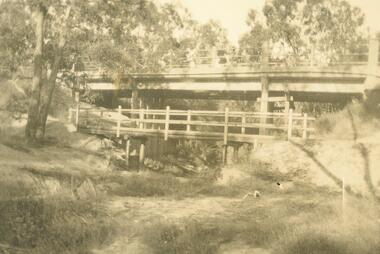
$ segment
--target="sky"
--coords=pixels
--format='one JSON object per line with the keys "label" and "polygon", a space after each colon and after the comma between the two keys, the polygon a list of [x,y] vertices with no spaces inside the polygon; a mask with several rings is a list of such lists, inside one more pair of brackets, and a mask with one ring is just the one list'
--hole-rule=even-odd
{"label": "sky", "polygon": [[[249,10],[252,9],[261,10],[264,4],[265,0],[158,0],[161,1],[171,1],[180,3],[187,8],[195,19],[201,22],[206,22],[211,19],[219,21],[222,26],[227,29],[230,39],[233,43],[237,43],[239,36],[248,30],[248,28],[245,22]],[[352,5],[360,7],[366,15],[366,26],[368,26],[373,33],[380,30],[380,0],[348,0]]]}

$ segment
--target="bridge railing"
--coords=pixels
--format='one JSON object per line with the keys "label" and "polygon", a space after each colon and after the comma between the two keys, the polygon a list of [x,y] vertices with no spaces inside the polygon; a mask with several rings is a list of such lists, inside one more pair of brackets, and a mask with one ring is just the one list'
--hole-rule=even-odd
{"label": "bridge railing", "polygon": [[252,112],[230,111],[227,109],[223,111],[172,110],[168,106],[165,110],[151,109],[123,109],[120,107],[117,109],[104,109],[84,108],[70,111],[70,115],[79,130],[93,133],[114,135],[118,137],[124,134],[137,135],[162,135],[166,141],[169,138],[183,138],[217,140],[222,141],[226,144],[229,142],[250,142],[258,138],[268,139],[273,138],[285,139],[300,138],[306,139],[311,136],[314,131],[314,118],[310,117],[306,114],[294,113],[291,111],[288,113],[266,113]]}
{"label": "bridge railing", "polygon": [[[180,56],[165,57],[161,64],[162,70],[184,69],[198,67],[261,67],[261,56],[257,54],[243,54],[239,53],[235,54],[230,54],[226,51],[222,54],[216,54],[211,52],[204,52],[201,54],[178,57]],[[349,66],[368,65],[368,53],[353,53],[351,54],[338,55],[331,57],[326,57],[321,59],[306,57],[296,57],[270,58],[268,65],[273,68],[284,67],[306,67],[339,66]],[[103,73],[104,71],[102,67],[92,62],[87,61],[84,63],[85,67],[85,72],[92,73]]]}

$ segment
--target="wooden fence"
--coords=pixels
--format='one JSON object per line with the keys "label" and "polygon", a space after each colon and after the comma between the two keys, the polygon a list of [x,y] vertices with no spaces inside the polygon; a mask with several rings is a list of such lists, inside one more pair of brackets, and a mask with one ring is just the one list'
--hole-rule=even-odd
{"label": "wooden fence", "polygon": [[285,139],[300,138],[307,139],[312,135],[315,118],[310,117],[306,114],[295,113],[291,110],[287,113],[269,113],[249,112],[231,111],[227,108],[223,111],[174,110],[167,106],[165,110],[149,109],[124,109],[120,106],[116,109],[82,108],[78,107],[70,110],[70,119],[75,123],[77,130],[89,133],[113,135],[119,137],[123,135],[138,136],[161,136],[166,140],[169,138],[177,138],[207,140],[216,140],[223,141],[226,146],[230,142],[243,142],[250,143],[254,142],[258,139]]}

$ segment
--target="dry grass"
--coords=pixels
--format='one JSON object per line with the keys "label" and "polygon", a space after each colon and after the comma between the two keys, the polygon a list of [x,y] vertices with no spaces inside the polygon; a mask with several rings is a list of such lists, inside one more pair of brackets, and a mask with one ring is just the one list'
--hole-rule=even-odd
{"label": "dry grass", "polygon": [[109,187],[109,193],[120,196],[147,197],[160,197],[165,196],[177,198],[193,197],[201,195],[218,196],[236,196],[243,193],[237,188],[229,188],[222,186],[218,186],[214,185],[215,179],[197,177],[188,179],[180,179],[171,175],[166,175],[150,172],[143,172],[141,173],[132,173],[126,176],[119,176],[105,177]]}
{"label": "dry grass", "polygon": [[210,254],[217,253],[219,247],[222,242],[230,240],[233,236],[228,234],[233,232],[223,231],[227,228],[214,225],[206,225],[201,222],[193,220],[189,220],[182,224],[184,225],[169,224],[161,222],[158,222],[146,229],[143,236],[143,241],[150,246],[155,254],[174,254],[178,253],[199,254]]}
{"label": "dry grass", "polygon": [[319,137],[334,139],[350,139],[361,138],[365,137],[370,136],[377,131],[380,123],[379,112],[378,108],[375,114],[373,108],[369,108],[364,104],[358,103],[354,103],[347,106],[341,111],[335,112],[337,113],[326,114],[319,118],[316,123],[317,135]]}
{"label": "dry grass", "polygon": [[[344,221],[341,209],[341,195],[337,192],[330,192],[328,188],[317,187],[305,180],[305,170],[300,167],[289,168],[282,173],[273,169],[273,165],[256,162],[249,165],[239,165],[248,176],[225,185],[218,185],[215,179],[217,172],[211,172],[207,177],[182,179],[173,176],[146,172],[129,174],[113,173],[96,179],[97,183],[107,186],[109,195],[142,197],[189,198],[207,196],[234,198],[234,203],[226,213],[195,219],[179,219],[175,221],[150,221],[142,224],[135,234],[156,254],[184,253],[193,254],[209,254],[218,253],[221,245],[241,241],[253,248],[264,248],[274,253],[285,254],[306,254],[359,253],[370,254],[380,253],[380,208],[365,198],[348,197]],[[23,249],[28,253],[89,253],[92,249],[108,244],[115,234],[116,229],[115,222],[96,204],[100,201],[94,199],[76,200],[62,195],[56,200],[49,198],[41,199],[30,197],[37,193],[33,186],[20,182],[2,180],[0,184],[0,243]],[[29,154],[29,148],[24,146],[21,140],[4,138],[2,142],[6,146],[21,153]],[[262,197],[240,200],[246,193],[257,189],[263,193]],[[284,182],[292,182],[292,188],[280,192],[275,186],[277,181]],[[50,170],[43,177],[59,178]],[[35,171],[23,169],[26,173],[37,175]],[[331,131],[336,129],[336,123],[332,123]],[[328,122],[337,121],[337,118],[331,117]]]}
{"label": "dry grass", "polygon": [[4,200],[0,202],[0,219],[2,223],[0,225],[0,242],[18,248],[26,249],[28,253],[86,253],[94,247],[107,243],[113,236],[115,232],[114,228],[115,224],[91,202],[87,201],[76,201],[68,199],[50,199],[21,198],[17,199]]}
{"label": "dry grass", "polygon": [[372,254],[379,253],[380,241],[380,223],[379,208],[376,204],[364,199],[349,197],[345,211],[346,219],[343,219],[341,207],[341,196],[337,193],[331,192],[311,186],[302,186],[299,190],[278,195],[273,193],[259,199],[249,199],[235,205],[226,216],[204,218],[196,220],[184,220],[175,223],[160,221],[143,230],[141,236],[145,243],[157,254],[166,253],[218,253],[221,245],[230,243],[234,241],[242,241],[253,248],[263,248],[281,254],[301,254],[309,253],[316,254],[345,253],[349,254],[358,253]]}

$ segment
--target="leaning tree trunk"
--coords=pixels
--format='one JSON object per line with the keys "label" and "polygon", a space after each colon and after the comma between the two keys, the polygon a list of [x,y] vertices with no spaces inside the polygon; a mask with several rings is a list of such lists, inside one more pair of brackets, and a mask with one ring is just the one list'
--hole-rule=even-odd
{"label": "leaning tree trunk", "polygon": [[37,133],[41,134],[41,139],[44,137],[45,133],[47,120],[54,92],[56,88],[56,80],[59,69],[59,67],[62,57],[62,50],[60,47],[57,51],[57,54],[54,60],[50,74],[50,75],[47,79],[45,84],[44,89],[41,90],[41,95],[39,111],[39,117],[38,121],[39,121],[37,128]]}
{"label": "leaning tree trunk", "polygon": [[43,61],[42,57],[43,51],[44,26],[45,16],[45,11],[43,6],[39,6],[34,12],[36,24],[35,25],[36,42],[34,56],[34,65],[32,86],[31,93],[29,101],[28,116],[27,124],[25,130],[25,135],[27,142],[31,143],[35,143],[39,141],[40,137],[40,133],[38,133],[39,118],[40,96],[41,89],[42,85],[42,77]]}

